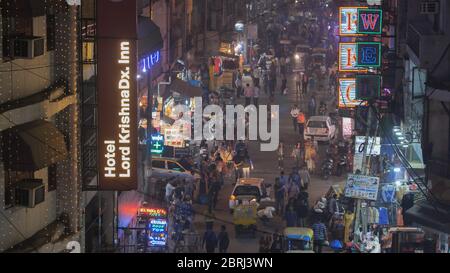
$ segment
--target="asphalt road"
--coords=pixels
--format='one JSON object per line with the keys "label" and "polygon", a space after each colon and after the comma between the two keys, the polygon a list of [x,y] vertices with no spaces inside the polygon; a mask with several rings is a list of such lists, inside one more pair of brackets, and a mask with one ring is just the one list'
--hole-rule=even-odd
{"label": "asphalt road", "polygon": [[[225,225],[230,237],[230,244],[228,252],[233,253],[252,253],[259,252],[259,237],[265,233],[282,232],[286,224],[281,217],[277,215],[270,223],[258,223],[258,230],[256,238],[236,238],[234,229],[232,216],[228,207],[228,199],[233,189],[233,179],[227,179],[220,193],[219,200],[216,210],[214,210],[214,230],[218,233],[221,225]],[[307,109],[307,104],[311,95],[316,94],[317,105],[322,100],[327,102],[329,110],[334,108],[336,104],[335,97],[329,95],[326,82],[323,83],[322,89],[318,88],[314,90],[310,90],[305,99],[299,101],[296,95],[294,74],[288,77],[288,88],[290,91],[285,97],[276,92],[276,102],[280,107],[280,138],[285,144],[285,171],[288,175],[293,166],[293,162],[289,156],[294,146],[299,139],[299,134],[293,130],[290,112],[292,105],[296,103],[302,105],[303,109]],[[250,175],[251,177],[264,178],[267,183],[273,184],[279,173],[276,151],[272,152],[260,152],[260,144],[257,140],[249,143],[249,151],[255,168]],[[312,207],[316,200],[326,193],[332,185],[344,182],[344,175],[340,178],[333,176],[326,181],[316,175],[312,175],[311,183],[308,190],[310,198],[310,204]],[[207,206],[201,205],[195,205],[195,209],[197,214],[194,224],[197,230],[201,235],[205,230],[205,215],[207,212]],[[326,145],[321,144],[319,147],[319,163],[324,160]],[[267,95],[261,93],[260,104],[267,104],[268,100]]]}

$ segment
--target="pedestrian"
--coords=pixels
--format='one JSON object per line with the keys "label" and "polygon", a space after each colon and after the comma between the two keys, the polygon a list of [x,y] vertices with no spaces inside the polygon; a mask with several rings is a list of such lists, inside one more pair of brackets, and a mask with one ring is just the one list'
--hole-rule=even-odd
{"label": "pedestrian", "polygon": [[300,227],[306,227],[306,223],[305,221],[308,215],[309,209],[309,203],[308,196],[309,196],[307,192],[303,190],[301,190],[297,197],[295,201],[295,206],[297,214],[297,218],[298,222],[297,225]]}
{"label": "pedestrian", "polygon": [[291,155],[293,158],[295,163],[295,167],[298,168],[300,167],[301,153],[301,144],[299,141],[294,147]]}
{"label": "pedestrian", "polygon": [[289,184],[288,182],[287,195],[288,201],[290,201],[296,198],[300,191],[298,185],[296,183],[292,182],[290,182]]}
{"label": "pedestrian", "polygon": [[313,75],[310,76],[312,77],[308,77],[308,79],[309,85],[311,90],[314,90],[315,88],[315,76]]}
{"label": "pedestrian", "polygon": [[300,72],[298,72],[296,76],[296,96],[298,97],[300,93],[302,90],[302,73]]}
{"label": "pedestrian", "polygon": [[315,171],[316,166],[315,162],[317,155],[316,149],[315,149],[314,145],[310,143],[311,144],[306,145],[305,148],[305,160],[307,164],[308,171],[311,173],[314,173]]}
{"label": "pedestrian", "polygon": [[278,166],[280,170],[283,170],[284,168],[284,144],[281,140],[280,142],[277,150],[278,162]]}
{"label": "pedestrian", "polygon": [[226,226],[222,224],[221,229],[221,230],[218,236],[219,253],[227,253],[227,250],[230,242],[228,234],[226,230]]}
{"label": "pedestrian", "polygon": [[279,215],[283,215],[284,209],[285,203],[284,205],[284,200],[286,193],[285,186],[280,182],[280,178],[276,178],[275,181],[274,189],[275,195],[275,208],[277,212]]}
{"label": "pedestrian", "polygon": [[307,190],[309,186],[311,180],[309,172],[306,166],[302,166],[299,172],[299,176],[300,175],[304,191],[305,190]]}
{"label": "pedestrian", "polygon": [[175,186],[172,185],[172,182],[168,182],[165,189],[165,194],[166,202],[169,203],[172,201],[172,196],[175,189]]}
{"label": "pedestrian", "polygon": [[328,240],[327,228],[320,218],[321,217],[316,217],[316,222],[312,225],[314,242],[314,251],[317,253],[322,253],[322,248],[326,243]]}
{"label": "pedestrian", "polygon": [[295,183],[300,188],[301,178],[298,172],[298,168],[297,167],[293,167],[291,172],[289,176],[288,183]]}
{"label": "pedestrian", "polygon": [[261,75],[259,68],[257,67],[256,66],[253,70],[253,76],[254,84],[255,86],[259,86],[260,82],[260,73]]}
{"label": "pedestrian", "polygon": [[256,84],[255,85],[253,89],[253,103],[257,109],[258,107],[258,102],[260,95],[260,91],[259,82]]}
{"label": "pedestrian", "polygon": [[308,111],[309,117],[314,116],[315,116],[316,110],[316,101],[314,93],[311,97],[311,98],[308,105]]}
{"label": "pedestrian", "polygon": [[270,250],[271,253],[281,253],[282,251],[282,245],[283,237],[280,235],[277,234],[273,236],[274,238],[271,245]]}
{"label": "pedestrian", "polygon": [[302,140],[304,137],[304,128],[306,120],[305,116],[302,110],[300,109],[297,117],[297,121],[299,130],[299,133]]}
{"label": "pedestrian", "polygon": [[281,95],[284,95],[284,93],[287,88],[287,78],[285,74],[282,74],[281,90]]}
{"label": "pedestrian", "polygon": [[295,210],[293,205],[290,205],[287,209],[285,213],[286,228],[287,227],[296,227],[297,225],[297,213]]}
{"label": "pedestrian", "polygon": [[239,98],[240,98],[242,91],[242,79],[240,74],[238,71],[235,83],[236,89],[236,97]]}
{"label": "pedestrian", "polygon": [[247,83],[245,88],[244,89],[245,103],[245,107],[246,107],[251,104],[251,101],[254,95],[254,89],[249,85],[251,84]]}
{"label": "pedestrian", "polygon": [[297,118],[300,112],[300,110],[296,104],[291,108],[291,112],[290,112],[292,119],[293,123],[294,131],[297,132],[298,123]]}
{"label": "pedestrian", "polygon": [[202,247],[205,247],[207,253],[214,253],[217,246],[217,237],[215,233],[212,229],[209,229],[205,231],[202,242]]}
{"label": "pedestrian", "polygon": [[289,177],[285,175],[284,171],[281,171],[280,173],[280,177],[279,177],[281,185],[287,185],[288,181],[289,181]]}
{"label": "pedestrian", "polygon": [[309,78],[307,74],[305,73],[303,73],[302,78],[302,91],[303,95],[306,95],[307,94],[307,90],[309,81]]}

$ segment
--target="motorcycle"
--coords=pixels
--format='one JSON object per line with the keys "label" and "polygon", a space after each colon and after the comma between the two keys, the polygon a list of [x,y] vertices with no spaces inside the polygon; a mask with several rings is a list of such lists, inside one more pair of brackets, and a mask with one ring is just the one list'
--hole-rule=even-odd
{"label": "motorcycle", "polygon": [[340,177],[347,168],[347,162],[348,160],[347,155],[343,154],[341,154],[339,158],[338,164],[337,166],[336,175]]}
{"label": "motorcycle", "polygon": [[321,169],[322,173],[322,177],[324,180],[328,180],[330,176],[331,176],[333,171],[334,161],[331,157],[328,157],[323,163]]}

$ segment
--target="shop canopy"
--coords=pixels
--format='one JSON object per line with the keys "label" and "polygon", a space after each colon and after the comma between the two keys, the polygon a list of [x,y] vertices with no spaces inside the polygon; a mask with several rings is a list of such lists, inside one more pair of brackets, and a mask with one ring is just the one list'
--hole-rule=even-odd
{"label": "shop canopy", "polygon": [[42,120],[38,120],[16,126],[2,132],[2,149],[3,161],[5,165],[5,169],[16,171],[35,171],[44,168],[61,161],[67,158],[68,153],[63,134],[50,122]]}
{"label": "shop canopy", "polygon": [[450,234],[450,207],[443,207],[443,205],[436,204],[437,211],[433,206],[427,202],[421,202],[406,211],[405,213],[407,217],[410,217],[411,221],[416,223],[422,226],[430,228],[445,233]]}
{"label": "shop canopy", "polygon": [[191,85],[187,82],[176,78],[177,79],[173,79],[170,86],[170,90],[179,94],[182,96],[191,98],[196,97],[201,97],[203,92],[202,88],[193,86]]}
{"label": "shop canopy", "polygon": [[151,20],[147,17],[140,16],[138,20],[138,49],[139,59],[153,53],[163,48],[164,43],[161,35],[160,28]]}

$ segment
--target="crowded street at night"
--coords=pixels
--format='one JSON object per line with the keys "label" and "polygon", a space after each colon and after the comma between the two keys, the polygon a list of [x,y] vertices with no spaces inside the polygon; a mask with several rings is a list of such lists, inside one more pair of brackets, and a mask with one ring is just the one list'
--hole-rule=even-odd
{"label": "crowded street at night", "polygon": [[240,255],[230,260],[226,257],[221,268],[274,268],[279,266],[276,253],[343,253],[348,254],[449,253],[450,209],[450,0],[145,0],[17,0],[1,2],[0,121],[1,158],[0,201],[0,253],[102,253],[176,256],[176,269],[218,269],[218,263],[204,254]]}

